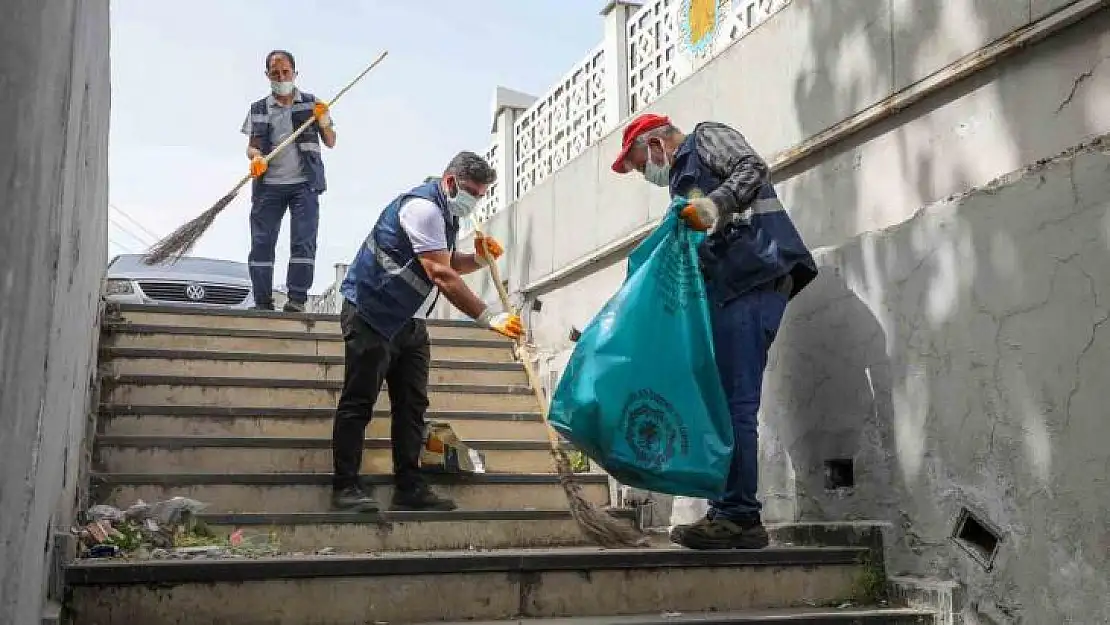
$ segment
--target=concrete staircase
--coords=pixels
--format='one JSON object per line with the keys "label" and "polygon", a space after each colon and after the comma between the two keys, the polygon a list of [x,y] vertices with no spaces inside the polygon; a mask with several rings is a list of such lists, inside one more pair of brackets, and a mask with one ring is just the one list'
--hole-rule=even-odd
{"label": "concrete staircase", "polygon": [[[523,618],[577,617],[567,623],[933,623],[931,616],[913,609],[828,609],[858,599],[882,555],[867,540],[806,540],[779,532],[777,538],[794,544],[757,551],[694,552],[666,545],[640,550],[603,550],[587,546],[571,518],[547,453],[544,430],[525,377],[505,341],[466,323],[431,323],[433,361],[430,420],[448,420],[462,439],[485,454],[488,474],[477,476],[431,475],[436,490],[456,500],[461,509],[448,513],[387,512],[366,516],[329,511],[331,419],[340,388],[343,347],[335,317],[126,306],[109,312],[101,347],[102,400],[91,489],[95,502],[125,507],[140,499],[151,501],[182,495],[209,504],[202,518],[215,530],[227,534],[238,528],[275,537],[285,556],[180,560],[78,561],[66,568],[70,614],[79,625],[223,623],[282,625],[475,621],[517,622]],[[388,400],[384,392],[367,436],[364,470],[380,501],[388,502],[390,483]],[[609,500],[607,476],[590,471],[579,476],[588,496],[603,506]],[[625,522],[636,523],[635,510],[615,510]]]}

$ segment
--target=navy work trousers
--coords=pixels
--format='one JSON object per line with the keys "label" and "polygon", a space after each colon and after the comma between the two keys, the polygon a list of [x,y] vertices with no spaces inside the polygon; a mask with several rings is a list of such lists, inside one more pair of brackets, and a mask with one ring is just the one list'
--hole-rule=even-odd
{"label": "navy work trousers", "polygon": [[772,288],[763,287],[745,293],[723,306],[710,309],[716,361],[730,411],[735,437],[735,449],[723,500],[710,502],[710,517],[720,517],[736,521],[758,518],[762,506],[757,499],[758,475],[758,412],[760,407],[763,378],[769,352],[780,326],[788,299],[785,294]]}
{"label": "navy work trousers", "polygon": [[273,278],[276,246],[282,220],[287,209],[290,214],[290,257],[287,270],[286,283],[289,300],[302,304],[307,301],[308,292],[313,283],[319,219],[319,193],[310,189],[307,183],[284,185],[262,185],[258,194],[254,197],[250,216],[251,246],[248,262],[256,304],[268,305],[273,303]]}

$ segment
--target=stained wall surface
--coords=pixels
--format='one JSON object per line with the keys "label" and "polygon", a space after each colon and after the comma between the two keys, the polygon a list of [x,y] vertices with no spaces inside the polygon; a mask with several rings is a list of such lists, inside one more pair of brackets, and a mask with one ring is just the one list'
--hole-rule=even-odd
{"label": "stained wall surface", "polygon": [[[892,573],[957,580],[967,589],[967,616],[997,623],[1110,623],[1110,550],[1109,427],[1097,397],[1109,356],[1110,161],[1101,144],[1085,144],[1110,129],[1110,9],[1103,8],[986,68],[776,174],[777,187],[800,230],[823,264],[821,278],[792,304],[773,351],[761,417],[762,493],[767,521],[876,519],[892,523]],[[705,118],[739,128],[768,160],[996,41],[1085,3],[1060,0],[862,0],[850,2],[798,0],[650,106],[686,129]],[[619,130],[601,140],[494,218],[487,229],[508,243],[502,271],[517,292],[650,223],[667,205],[666,195],[633,176],[617,177],[607,169],[620,143]],[[556,379],[572,347],[570,329],[584,327],[623,279],[623,259],[618,255],[527,294],[525,312],[547,379]],[[965,508],[1002,539],[989,571],[951,536]],[[855,487],[826,491],[825,470],[828,460],[852,460]],[[497,295],[480,275],[472,282],[490,302]]]}
{"label": "stained wall surface", "polygon": [[4,215],[0,236],[0,563],[0,621],[21,625],[39,622],[46,592],[53,530],[69,531],[84,459],[90,383],[94,373],[100,284],[107,254],[107,152],[110,96],[108,0],[10,0],[4,3],[4,19],[0,21],[0,123],[0,214]]}

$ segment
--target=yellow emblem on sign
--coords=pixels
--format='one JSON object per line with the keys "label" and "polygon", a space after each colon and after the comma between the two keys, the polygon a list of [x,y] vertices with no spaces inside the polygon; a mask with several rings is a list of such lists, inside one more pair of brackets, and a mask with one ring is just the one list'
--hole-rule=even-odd
{"label": "yellow emblem on sign", "polygon": [[717,0],[691,0],[687,18],[690,24],[691,40],[697,42],[712,34],[717,20]]}
{"label": "yellow emblem on sign", "polygon": [[728,0],[682,0],[680,7],[680,19],[681,41],[684,49],[695,56],[703,56],[709,52],[725,18],[725,13]]}

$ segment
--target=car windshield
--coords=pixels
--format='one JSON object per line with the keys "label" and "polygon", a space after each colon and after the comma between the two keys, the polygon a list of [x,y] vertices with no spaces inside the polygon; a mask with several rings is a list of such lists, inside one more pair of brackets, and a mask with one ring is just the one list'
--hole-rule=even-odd
{"label": "car windshield", "polygon": [[[180,272],[184,273],[214,275],[238,278],[249,278],[247,267],[244,263],[226,260],[191,257],[183,257],[175,262],[156,266],[161,270],[167,272]],[[126,273],[132,270],[149,270],[153,268],[144,264],[141,255],[133,254],[126,254],[118,257],[110,264],[109,269],[114,273]]]}

